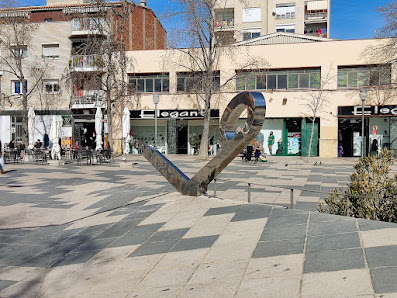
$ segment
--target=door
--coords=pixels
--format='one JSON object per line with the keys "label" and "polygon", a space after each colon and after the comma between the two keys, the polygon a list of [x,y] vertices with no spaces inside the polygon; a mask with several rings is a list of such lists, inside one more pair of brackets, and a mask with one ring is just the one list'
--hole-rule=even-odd
{"label": "door", "polygon": [[188,152],[188,125],[183,123],[178,123],[177,128],[177,154],[187,154]]}
{"label": "door", "polygon": [[[308,124],[306,120],[302,120],[302,145],[301,143],[302,150],[302,156],[308,156],[309,152],[309,148],[311,135],[312,131],[313,123],[309,120],[310,121]],[[318,156],[318,140],[319,142],[318,133],[318,123],[314,123],[313,137],[311,147],[311,151],[310,155],[313,156]]]}

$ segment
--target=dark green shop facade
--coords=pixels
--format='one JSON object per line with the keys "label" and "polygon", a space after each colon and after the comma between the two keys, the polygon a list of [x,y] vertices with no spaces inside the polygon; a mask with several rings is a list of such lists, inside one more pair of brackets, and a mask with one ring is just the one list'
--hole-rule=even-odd
{"label": "dark green shop facade", "polygon": [[[285,118],[281,119],[265,119],[263,126],[261,130],[261,134],[256,139],[263,142],[265,154],[269,154],[268,137],[272,131],[275,138],[274,139],[274,143],[272,147],[272,154],[278,156],[308,156],[309,147],[313,124],[311,120],[307,118]],[[316,119],[314,124],[313,137],[311,149],[311,156],[319,156],[319,151],[320,119]]]}

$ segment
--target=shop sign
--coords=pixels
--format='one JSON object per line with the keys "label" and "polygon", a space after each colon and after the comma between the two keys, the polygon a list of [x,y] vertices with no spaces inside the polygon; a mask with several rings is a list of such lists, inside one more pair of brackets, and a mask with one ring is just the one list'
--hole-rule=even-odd
{"label": "shop sign", "polygon": [[377,116],[381,117],[390,116],[397,116],[397,105],[388,105],[384,106],[364,106],[364,109],[362,109],[362,106],[356,106],[338,107],[338,117],[357,116],[362,116],[363,113],[365,117],[366,116]]}
{"label": "shop sign", "polygon": [[[157,110],[157,118],[163,119],[167,119],[171,118],[175,119],[184,118],[203,118],[204,116],[204,110]],[[139,110],[137,111],[131,111],[131,118],[137,119],[154,119],[155,117],[155,110]],[[210,114],[212,118],[219,118],[219,110],[215,109],[214,109],[212,110],[211,110]]]}

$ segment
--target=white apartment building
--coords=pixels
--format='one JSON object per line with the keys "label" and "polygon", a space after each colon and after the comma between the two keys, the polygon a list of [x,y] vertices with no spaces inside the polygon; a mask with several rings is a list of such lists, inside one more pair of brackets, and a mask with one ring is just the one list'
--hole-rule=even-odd
{"label": "white apartment building", "polygon": [[283,0],[250,0],[246,1],[236,0],[220,0],[215,10],[216,30],[222,33],[223,37],[230,41],[238,42],[277,32],[283,32],[303,34],[319,37],[330,38],[330,4],[331,0],[297,0],[293,1]]}

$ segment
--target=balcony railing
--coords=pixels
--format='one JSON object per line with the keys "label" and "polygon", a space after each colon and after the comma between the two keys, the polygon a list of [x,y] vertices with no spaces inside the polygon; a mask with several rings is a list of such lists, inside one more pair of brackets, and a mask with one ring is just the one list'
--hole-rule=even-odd
{"label": "balcony railing", "polygon": [[327,12],[318,12],[314,13],[305,13],[305,20],[310,21],[322,21],[327,20],[328,15]]}
{"label": "balcony railing", "polygon": [[234,27],[234,18],[222,18],[224,19],[219,19],[215,21],[215,26],[217,29],[224,28],[229,28]]}
{"label": "balcony railing", "polygon": [[91,55],[72,55],[71,57],[70,64],[70,68],[75,71],[97,71],[101,70],[104,66],[103,58],[99,55],[93,54]]}
{"label": "balcony railing", "polygon": [[105,107],[106,104],[105,99],[105,92],[102,90],[77,90],[79,91],[75,91],[71,99],[71,104],[72,108],[82,108]]}

